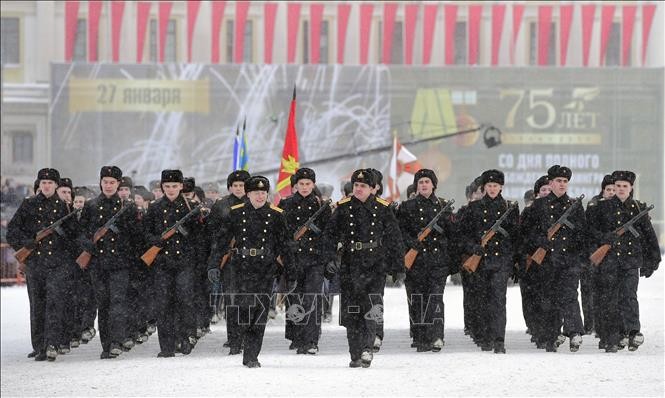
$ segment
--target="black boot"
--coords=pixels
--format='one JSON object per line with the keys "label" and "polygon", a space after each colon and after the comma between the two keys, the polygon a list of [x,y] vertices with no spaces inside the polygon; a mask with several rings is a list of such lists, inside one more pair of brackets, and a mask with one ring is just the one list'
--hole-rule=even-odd
{"label": "black boot", "polygon": [[494,353],[501,353],[505,354],[506,352],[505,348],[504,343],[503,341],[495,341],[494,344]]}

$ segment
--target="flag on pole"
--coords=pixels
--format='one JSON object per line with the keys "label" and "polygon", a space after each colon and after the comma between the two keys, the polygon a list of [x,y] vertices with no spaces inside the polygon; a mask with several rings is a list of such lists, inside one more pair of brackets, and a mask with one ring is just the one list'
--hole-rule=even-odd
{"label": "flag on pole", "polygon": [[415,155],[411,153],[408,149],[401,145],[396,135],[395,136],[390,164],[387,194],[387,200],[395,201],[400,199],[400,192],[406,191],[407,187],[413,183],[413,177],[416,172],[422,168],[422,166]]}
{"label": "flag on pole", "polygon": [[281,198],[285,198],[291,195],[290,177],[296,172],[299,167],[298,156],[298,146],[296,128],[296,88],[294,86],[287,127],[286,135],[280,165],[277,187],[277,193],[275,196],[275,203],[278,203]]}
{"label": "flag on pole", "polygon": [[233,170],[248,170],[248,155],[246,137],[245,133],[246,127],[246,118],[243,124],[243,128],[242,135],[239,133],[239,129],[237,127],[236,134],[234,143],[233,162]]}

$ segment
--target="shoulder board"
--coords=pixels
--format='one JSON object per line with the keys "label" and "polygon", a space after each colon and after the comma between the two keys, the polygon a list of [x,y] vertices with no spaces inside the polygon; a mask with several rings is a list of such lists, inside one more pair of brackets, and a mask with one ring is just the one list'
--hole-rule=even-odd
{"label": "shoulder board", "polygon": [[347,198],[342,199],[336,203],[338,204],[336,205],[340,205],[348,202],[352,199],[349,197],[345,197]]}
{"label": "shoulder board", "polygon": [[593,201],[590,201],[587,205],[588,207],[595,206],[596,202],[595,204],[595,201],[591,200]]}
{"label": "shoulder board", "polygon": [[601,198],[597,201],[602,202],[600,201],[605,201],[608,199],[604,198]]}
{"label": "shoulder board", "polygon": [[376,197],[376,201],[379,203],[383,204],[385,206],[389,206],[390,204],[391,203],[379,197]]}
{"label": "shoulder board", "polygon": [[245,204],[243,203],[238,204],[233,206],[231,206],[232,211],[233,210],[244,207]]}
{"label": "shoulder board", "polygon": [[270,207],[272,209],[280,213],[283,213],[284,211],[284,210],[277,206],[271,204]]}

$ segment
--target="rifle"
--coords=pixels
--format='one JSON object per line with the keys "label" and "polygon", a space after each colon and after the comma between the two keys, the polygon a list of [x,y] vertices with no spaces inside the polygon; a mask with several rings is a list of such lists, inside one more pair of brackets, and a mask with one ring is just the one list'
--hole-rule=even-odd
{"label": "rifle", "polygon": [[[123,206],[120,210],[113,215],[107,222],[94,233],[92,241],[94,245],[95,244],[108,233],[109,230],[117,234],[120,233],[118,229],[115,225],[116,220],[130,207],[128,206]],[[92,257],[92,254],[85,250],[76,258],[76,263],[83,269],[87,268]]]}
{"label": "rifle", "polygon": [[[516,209],[516,202],[515,204],[510,205],[507,210],[492,226],[481,238],[481,247],[485,248],[487,244],[496,234],[498,232],[505,237],[509,236],[508,232],[504,228],[500,226],[515,207]],[[481,255],[473,254],[463,264],[463,268],[469,272],[475,272],[475,271],[479,265],[481,259]]]}
{"label": "rifle", "polygon": [[320,208],[295,232],[293,237],[294,241],[299,241],[304,235],[309,229],[318,235],[321,231],[314,223],[316,219],[331,202],[331,198],[322,203]]}
{"label": "rifle", "polygon": [[[454,199],[451,199],[443,209],[438,213],[434,217],[419,233],[417,238],[420,243],[430,234],[433,229],[440,233],[442,232],[441,228],[437,223],[440,217],[447,211],[452,210],[452,206],[454,202]],[[418,254],[418,250],[411,248],[406,254],[404,258],[405,267],[410,270]]]}
{"label": "rifle", "polygon": [[[183,236],[187,236],[190,233],[184,228],[183,224],[187,222],[201,210],[203,204],[201,202],[193,208],[183,217],[161,234],[160,241],[165,241],[171,238],[176,232],[180,232]],[[161,250],[161,247],[153,245],[141,256],[141,260],[148,266],[151,266],[157,255]]]}
{"label": "rifle", "polygon": [[[37,232],[35,239],[34,238],[35,243],[39,242],[50,235],[55,232],[62,236],[64,232],[61,227],[64,222],[71,217],[80,212],[80,208],[71,212],[63,217],[59,219],[49,226]],[[15,253],[14,256],[19,263],[24,264],[28,257],[32,252],[35,248],[29,248],[24,246]]]}
{"label": "rifle", "polygon": [[[614,241],[620,237],[628,231],[636,238],[640,236],[639,232],[633,227],[635,223],[648,214],[648,212],[654,208],[654,205],[651,205],[644,210],[643,210],[630,220],[618,228],[613,231],[614,237]],[[611,248],[611,244],[607,243],[599,247],[590,257],[591,262],[596,266],[600,265]]]}
{"label": "rifle", "polygon": [[230,259],[231,259],[233,251],[235,247],[235,237],[232,239],[228,250],[224,255],[221,260],[219,267],[221,269],[223,269]]}
{"label": "rifle", "polygon": [[[565,225],[572,229],[575,227],[568,219],[568,217],[574,208],[581,206],[581,201],[585,196],[583,193],[582,195],[575,200],[575,201],[562,215],[547,231],[547,240],[550,241],[558,232],[563,225]],[[534,253],[531,257],[532,260],[539,265],[541,265],[543,261],[547,251],[540,246]]]}

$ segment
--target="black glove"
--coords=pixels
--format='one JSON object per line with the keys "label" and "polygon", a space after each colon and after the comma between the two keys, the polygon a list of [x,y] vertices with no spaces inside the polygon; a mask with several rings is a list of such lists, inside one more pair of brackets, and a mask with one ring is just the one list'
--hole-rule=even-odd
{"label": "black glove", "polygon": [[478,245],[474,245],[472,252],[473,255],[477,255],[482,257],[484,253],[484,251],[481,245],[477,244]]}
{"label": "black glove", "polygon": [[22,241],[22,246],[28,249],[32,250],[36,248],[36,243],[35,239],[26,239]]}
{"label": "black glove", "polygon": [[419,252],[423,250],[424,246],[422,242],[416,239],[412,245],[412,249],[413,249]]}
{"label": "black glove", "polygon": [[640,268],[640,276],[642,276],[646,278],[648,278],[653,274],[655,270],[651,268]]}
{"label": "black glove", "polygon": [[210,268],[207,273],[208,277],[208,281],[212,283],[217,283],[220,281],[220,277],[221,271],[217,268]]}
{"label": "black glove", "polygon": [[297,281],[295,280],[291,280],[287,282],[287,293],[289,293],[289,294],[294,292],[297,286]]}
{"label": "black glove", "polygon": [[338,264],[337,261],[330,261],[326,266],[324,272],[324,277],[329,280],[331,280],[340,270],[339,262]]}

